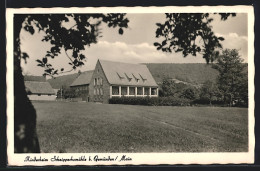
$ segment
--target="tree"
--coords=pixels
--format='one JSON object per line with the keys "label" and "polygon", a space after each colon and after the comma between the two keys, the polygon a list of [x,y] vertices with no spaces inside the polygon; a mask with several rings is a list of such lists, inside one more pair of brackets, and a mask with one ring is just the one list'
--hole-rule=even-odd
{"label": "tree", "polygon": [[[157,48],[157,50],[161,50],[164,52],[171,52],[173,51],[178,52],[182,52],[184,57],[190,54],[194,56],[198,53],[202,54],[204,59],[209,63],[214,61],[214,53],[218,48],[222,48],[221,42],[225,38],[216,36],[212,30],[212,26],[210,24],[213,20],[209,13],[166,13],[166,21],[163,23],[155,23],[158,27],[156,31],[156,37],[158,38],[162,37],[162,43],[156,42],[154,44]],[[236,16],[236,13],[219,13],[221,20],[226,20],[230,16]]]}
{"label": "tree", "polygon": [[161,93],[160,96],[168,97],[169,96],[174,96],[175,92],[176,92],[176,88],[174,82],[167,77],[164,77],[163,80],[161,89]]}
{"label": "tree", "polygon": [[164,77],[163,80],[160,93],[160,96],[167,97],[186,98],[184,99],[194,100],[197,96],[197,92],[196,88],[195,88],[191,85],[180,82],[181,83],[176,83],[175,81],[168,77]]}
{"label": "tree", "polygon": [[211,81],[206,81],[203,85],[200,90],[200,99],[205,100],[207,100],[211,106],[213,100],[218,98],[220,94],[218,88],[216,84]]}
{"label": "tree", "polygon": [[[49,51],[47,51],[45,56],[37,60],[39,66],[45,68],[44,75],[52,76],[66,71],[62,68],[58,69],[53,68],[47,59],[57,57],[63,48],[66,53],[66,57],[69,58],[72,69],[75,69],[84,64],[85,56],[81,53],[85,48],[85,47],[97,42],[97,38],[101,34],[98,27],[102,21],[110,27],[119,27],[119,34],[123,34],[123,28],[128,28],[128,20],[125,16],[125,14],[38,14],[25,14],[15,14],[14,17],[14,100],[14,151],[17,153],[26,153],[24,152],[33,153],[40,152],[40,149],[38,139],[36,132],[36,111],[28,98],[25,89],[24,80],[20,64],[21,58],[26,60],[29,56],[25,52],[21,52],[20,43],[20,33],[22,29],[31,33],[34,34],[36,30],[46,33],[42,40],[50,43],[52,46]],[[69,28],[64,27],[66,22],[71,22],[75,24]],[[70,52],[73,55],[69,55]]]}
{"label": "tree", "polygon": [[196,88],[189,87],[185,89],[184,89],[181,94],[180,97],[183,98],[187,99],[192,100],[196,99],[197,93],[195,89]]}
{"label": "tree", "polygon": [[234,49],[226,49],[221,53],[223,54],[218,57],[216,64],[213,64],[213,68],[217,69],[219,71],[219,75],[217,79],[218,87],[220,91],[223,95],[223,101],[231,106],[232,106],[234,102],[241,102],[242,99],[245,103],[247,103],[248,88],[247,73],[245,69],[247,65],[243,63],[243,59],[239,56],[238,50]]}

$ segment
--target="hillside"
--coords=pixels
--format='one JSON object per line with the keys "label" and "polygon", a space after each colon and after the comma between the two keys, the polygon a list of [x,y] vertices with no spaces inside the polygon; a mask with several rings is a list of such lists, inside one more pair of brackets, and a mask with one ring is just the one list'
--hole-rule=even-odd
{"label": "hillside", "polygon": [[77,78],[79,74],[77,73],[73,74],[72,74],[61,76],[60,76],[47,80],[54,89],[60,89],[61,87],[62,85],[64,89],[65,88],[66,88],[70,86],[70,83],[71,85],[73,81]]}
{"label": "hillside", "polygon": [[218,71],[214,69],[209,65],[200,63],[194,64],[174,64],[164,63],[160,64],[150,63],[145,65],[147,65],[147,66],[157,83],[160,83],[164,77],[167,77],[190,83],[197,84],[201,84],[208,80],[213,81],[213,83],[216,79],[218,74]]}
{"label": "hillside", "polygon": [[[216,78],[218,73],[215,69],[212,69],[210,65],[204,64],[183,64],[155,63],[150,63],[144,65],[148,65],[147,66],[154,78],[157,83],[160,83],[164,77],[167,77],[194,84],[201,84],[205,82],[207,80],[215,81]],[[65,87],[69,87],[72,82],[78,77],[78,73],[74,74],[72,74],[61,76],[56,77],[55,79],[51,79],[47,80],[51,85],[54,89],[59,89],[62,85],[65,89]]]}
{"label": "hillside", "polygon": [[42,82],[46,82],[46,81],[45,77],[41,76],[26,75],[25,75],[24,76],[24,81],[33,81]]}
{"label": "hillside", "polygon": [[[209,65],[200,63],[194,64],[183,64],[163,63],[148,63],[150,64],[145,64],[148,68],[153,76],[156,82],[160,84],[165,76],[172,79],[176,79],[176,81],[181,81],[197,85],[199,84],[203,84],[205,81],[209,80],[213,82],[215,82],[218,74],[218,71],[214,69]],[[58,89],[62,86],[65,87],[69,87],[72,82],[78,77],[78,73],[74,74],[73,74],[56,77],[55,79],[51,79],[47,80],[51,85],[54,89]]]}

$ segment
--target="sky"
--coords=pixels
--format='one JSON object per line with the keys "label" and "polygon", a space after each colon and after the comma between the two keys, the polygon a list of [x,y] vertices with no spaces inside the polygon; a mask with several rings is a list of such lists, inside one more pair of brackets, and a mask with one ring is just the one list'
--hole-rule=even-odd
{"label": "sky", "polygon": [[[127,29],[124,29],[124,35],[118,35],[118,29],[109,28],[104,24],[101,25],[102,37],[98,39],[98,43],[86,48],[84,52],[83,52],[87,58],[85,65],[78,69],[69,73],[74,73],[79,71],[94,70],[97,60],[100,59],[131,63],[206,63],[201,55],[183,57],[181,53],[168,53],[157,51],[153,43],[159,40],[155,36],[156,27],[155,23],[162,23],[165,19],[165,14],[160,14],[127,14],[126,16],[130,21]],[[219,15],[214,15],[212,25],[214,33],[218,36],[224,37],[225,39],[222,43],[224,50],[225,48],[234,49],[239,49],[239,53],[246,63],[247,62],[248,50],[248,45],[247,14],[240,13],[235,17],[231,17],[225,21],[221,21]],[[43,75],[43,68],[37,66],[36,59],[40,59],[45,56],[46,52],[50,49],[50,44],[47,42],[42,42],[41,40],[44,35],[42,32],[31,35],[25,31],[21,31],[21,50],[29,55],[29,58],[26,64],[24,60],[22,63],[23,73],[29,75]],[[51,61],[52,65],[58,69],[60,68],[64,68],[70,71],[71,67],[68,63],[68,58],[65,57],[64,50],[60,55]]]}

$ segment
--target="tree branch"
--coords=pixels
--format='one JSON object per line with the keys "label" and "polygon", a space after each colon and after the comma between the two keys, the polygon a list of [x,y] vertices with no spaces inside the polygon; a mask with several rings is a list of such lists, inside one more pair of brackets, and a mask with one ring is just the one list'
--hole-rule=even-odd
{"label": "tree branch", "polygon": [[63,71],[59,73],[57,74],[60,74],[67,73],[73,71],[73,69],[67,71]]}
{"label": "tree branch", "polygon": [[64,49],[66,55],[69,59],[72,63],[73,61],[72,60],[67,53],[68,52]]}
{"label": "tree branch", "polygon": [[76,22],[76,24],[69,28],[68,30],[69,30],[76,26],[77,24]]}

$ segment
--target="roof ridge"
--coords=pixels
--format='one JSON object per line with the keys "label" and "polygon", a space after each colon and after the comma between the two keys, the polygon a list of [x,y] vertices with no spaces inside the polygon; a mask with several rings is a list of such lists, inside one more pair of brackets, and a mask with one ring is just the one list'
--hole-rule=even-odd
{"label": "roof ridge", "polygon": [[92,76],[94,72],[94,70],[87,70],[89,71],[80,72],[82,73],[78,75],[73,81],[70,85],[71,86],[85,85],[90,83]]}
{"label": "roof ridge", "polygon": [[89,70],[85,71],[80,72],[82,73],[91,72],[94,72],[94,70]]}
{"label": "roof ridge", "polygon": [[101,59],[97,59],[101,62],[102,61],[114,63],[118,63],[126,64],[130,65],[128,64],[132,65],[136,65],[147,66],[145,64],[139,63],[132,63],[122,62],[107,60]]}
{"label": "roof ridge", "polygon": [[29,89],[31,93],[46,94],[55,94],[54,90],[53,89],[49,82],[45,82],[31,81],[25,81],[25,86],[28,91]]}
{"label": "roof ridge", "polygon": [[25,82],[41,82],[44,83],[49,81],[36,81],[28,80],[30,81],[25,80]]}

